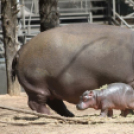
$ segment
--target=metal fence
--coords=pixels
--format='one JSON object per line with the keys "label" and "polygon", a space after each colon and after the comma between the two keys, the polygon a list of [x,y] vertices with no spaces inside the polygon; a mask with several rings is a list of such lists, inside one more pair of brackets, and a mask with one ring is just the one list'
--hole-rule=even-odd
{"label": "metal fence", "polygon": [[[108,4],[109,0],[59,0],[58,3],[58,8],[60,15],[60,25],[66,25],[74,23],[93,23],[104,24],[108,24],[108,19],[107,21],[108,15]],[[39,21],[39,17],[38,0],[18,0],[18,8],[20,11],[18,14],[18,35],[19,43],[22,44],[26,43],[29,40],[40,32],[39,28],[40,26]],[[117,0],[111,0],[112,2],[110,9],[111,7],[111,19],[112,19],[114,23],[113,24],[119,25],[123,27],[127,27],[133,30],[134,30],[134,10],[131,11],[133,12],[126,15],[121,16],[117,9]],[[4,42],[0,41],[0,63],[4,63],[4,50],[3,43]],[[133,9],[134,7],[134,1],[132,0],[123,0],[124,2],[125,3]],[[2,39],[2,30],[0,26],[0,36]]]}

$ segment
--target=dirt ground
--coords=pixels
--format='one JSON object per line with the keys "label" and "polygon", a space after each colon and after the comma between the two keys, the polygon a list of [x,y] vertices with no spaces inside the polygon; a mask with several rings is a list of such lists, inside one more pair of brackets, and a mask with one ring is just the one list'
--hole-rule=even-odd
{"label": "dirt ground", "polygon": [[[0,134],[134,134],[134,115],[129,115],[125,118],[119,116],[120,112],[120,111],[115,110],[114,113],[114,117],[112,118],[103,118],[99,117],[100,110],[97,111],[93,109],[89,109],[82,111],[78,111],[75,106],[66,102],[65,102],[69,110],[73,112],[76,116],[75,118],[82,120],[87,120],[89,124],[84,124],[70,123],[64,122],[60,123],[59,121],[52,119],[38,118],[37,116],[19,113],[20,112],[9,111],[11,110],[0,109]],[[27,105],[27,97],[24,93],[20,96],[12,97],[8,95],[0,95],[0,105],[18,108],[30,110],[28,106]],[[55,112],[51,110],[52,115],[57,115]]]}

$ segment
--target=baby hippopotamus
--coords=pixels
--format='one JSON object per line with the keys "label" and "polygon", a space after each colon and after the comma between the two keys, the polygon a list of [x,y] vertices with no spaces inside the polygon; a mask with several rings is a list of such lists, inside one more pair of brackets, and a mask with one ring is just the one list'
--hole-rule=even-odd
{"label": "baby hippopotamus", "polygon": [[130,110],[130,109],[134,109],[134,91],[132,87],[124,83],[112,83],[114,84],[109,84],[106,89],[96,90],[85,91],[81,97],[80,96],[80,101],[76,106],[78,110],[83,110],[88,108],[101,109],[101,113],[100,115],[104,117],[107,116],[113,116],[113,109],[120,109],[121,111],[121,116],[122,116],[126,117]]}

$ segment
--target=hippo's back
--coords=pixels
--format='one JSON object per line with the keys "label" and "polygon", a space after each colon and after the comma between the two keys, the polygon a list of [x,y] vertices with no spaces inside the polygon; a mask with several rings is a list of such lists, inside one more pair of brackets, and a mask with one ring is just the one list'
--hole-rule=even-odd
{"label": "hippo's back", "polygon": [[[75,25],[72,25],[55,28],[39,34],[28,42],[28,43],[24,45],[20,52],[19,67],[22,70],[28,68],[31,70],[33,67],[34,69],[38,66],[43,69],[46,69],[54,75],[58,75],[62,69],[67,67],[72,61],[71,68],[75,64],[83,66],[90,69],[91,67],[101,72],[105,70],[111,70],[111,76],[114,70],[115,72],[117,68],[120,73],[121,68],[125,68],[124,74],[127,78],[131,71],[132,73],[132,59],[133,45],[132,34],[134,38],[134,34],[129,30],[117,27],[109,26],[98,25],[84,24],[79,24]],[[53,73],[52,70],[56,70]]]}

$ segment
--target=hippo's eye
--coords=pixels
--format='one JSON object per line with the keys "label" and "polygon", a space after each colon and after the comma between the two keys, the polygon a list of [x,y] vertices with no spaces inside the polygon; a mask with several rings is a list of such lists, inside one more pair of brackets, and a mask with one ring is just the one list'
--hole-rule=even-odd
{"label": "hippo's eye", "polygon": [[84,102],[88,101],[87,97],[85,96],[84,95],[83,100]]}

